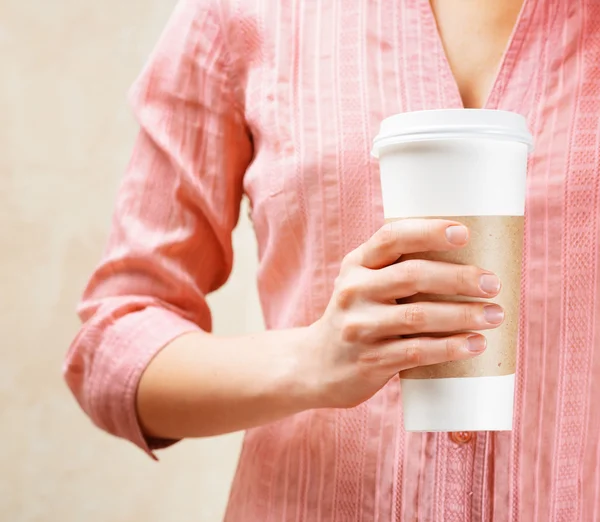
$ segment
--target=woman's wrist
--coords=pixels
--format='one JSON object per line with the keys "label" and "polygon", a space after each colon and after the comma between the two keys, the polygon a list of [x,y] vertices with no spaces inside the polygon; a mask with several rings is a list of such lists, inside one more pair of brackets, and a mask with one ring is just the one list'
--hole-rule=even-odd
{"label": "woman's wrist", "polygon": [[300,327],[292,329],[268,332],[268,335],[273,335],[280,348],[278,354],[278,368],[272,376],[275,386],[283,396],[288,397],[290,403],[298,412],[307,410],[327,407],[325,384],[321,376],[319,365],[319,341],[315,325]]}

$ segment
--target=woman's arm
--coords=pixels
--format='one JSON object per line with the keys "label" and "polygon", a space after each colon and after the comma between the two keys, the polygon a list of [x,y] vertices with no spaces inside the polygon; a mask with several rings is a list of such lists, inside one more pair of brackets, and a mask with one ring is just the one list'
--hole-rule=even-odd
{"label": "woman's arm", "polygon": [[164,348],[150,364],[141,379],[137,401],[139,417],[145,433],[155,438],[172,439],[218,435],[262,425],[305,410],[321,406],[316,391],[302,367],[300,354],[311,343],[309,327],[286,330],[273,331],[233,338],[222,338],[202,332],[183,335]]}
{"label": "woman's arm", "polygon": [[165,346],[185,334],[211,331],[211,319],[205,296],[226,282],[232,265],[231,233],[237,222],[243,189],[243,176],[253,156],[252,144],[243,116],[243,94],[238,90],[237,72],[228,48],[219,6],[226,3],[210,0],[180,1],[157,46],[130,93],[131,106],[140,128],[130,163],[119,190],[108,245],[101,261],[88,283],[78,310],[83,324],[68,353],[64,370],[66,381],[82,408],[99,427],[113,434],[130,440],[147,451],[166,444],[162,441],[147,440],[138,423],[136,397],[140,377],[148,365]]}

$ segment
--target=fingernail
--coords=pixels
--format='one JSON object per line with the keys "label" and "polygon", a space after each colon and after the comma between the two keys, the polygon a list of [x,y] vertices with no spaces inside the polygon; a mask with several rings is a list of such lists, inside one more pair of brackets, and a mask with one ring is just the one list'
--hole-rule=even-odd
{"label": "fingernail", "polygon": [[467,338],[467,349],[471,352],[481,352],[485,350],[487,342],[485,337],[480,335],[476,335]]}
{"label": "fingernail", "polygon": [[488,294],[497,294],[500,290],[500,281],[495,275],[491,274],[483,274],[480,278],[479,286],[482,291]]}
{"label": "fingernail", "polygon": [[485,305],[483,311],[484,309],[484,316],[486,321],[491,324],[500,324],[504,319],[504,311],[500,306],[496,305]]}
{"label": "fingernail", "polygon": [[458,225],[454,225],[446,228],[446,235],[447,239],[451,244],[460,246],[466,244],[468,237],[468,231],[466,227]]}

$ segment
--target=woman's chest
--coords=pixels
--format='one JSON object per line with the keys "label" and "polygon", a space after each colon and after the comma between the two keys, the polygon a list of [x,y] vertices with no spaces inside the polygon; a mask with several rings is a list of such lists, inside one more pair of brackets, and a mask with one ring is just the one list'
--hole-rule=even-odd
{"label": "woman's chest", "polygon": [[[255,27],[263,27],[254,65],[248,69],[245,94],[247,119],[255,141],[255,159],[245,178],[246,190],[252,201],[255,224],[276,230],[288,227],[303,235],[312,229],[311,223],[327,218],[335,230],[338,221],[353,216],[357,232],[341,248],[351,248],[381,224],[381,200],[377,164],[370,156],[371,144],[382,118],[398,112],[460,106],[460,97],[436,33],[435,22],[412,2],[345,3],[333,1],[280,4],[260,14],[262,21]],[[526,29],[509,48],[487,102],[487,108],[511,110],[526,115],[537,145],[530,161],[528,210],[533,223],[532,234],[546,233],[559,222],[564,231],[597,211],[600,143],[600,75],[595,64],[600,63],[600,36],[589,21],[592,7],[561,11],[541,10],[526,13]]]}

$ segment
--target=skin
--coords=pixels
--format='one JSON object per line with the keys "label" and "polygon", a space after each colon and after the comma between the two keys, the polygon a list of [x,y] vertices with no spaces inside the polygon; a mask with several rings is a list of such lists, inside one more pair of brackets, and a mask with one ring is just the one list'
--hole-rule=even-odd
{"label": "skin", "polygon": [[465,108],[479,108],[484,106],[505,50],[523,4],[523,0],[431,0],[431,7],[437,23],[438,30],[445,52],[464,104]]}
{"label": "skin", "polygon": [[[465,334],[432,338],[425,335],[468,330],[481,331],[500,326],[503,315],[500,307],[484,308],[484,304],[436,303],[396,304],[395,299],[421,293],[492,298],[499,293],[500,283],[495,276],[475,267],[466,267],[433,262],[397,261],[403,254],[461,248],[468,242],[468,231],[454,222],[435,220],[406,220],[386,225],[343,260],[331,300],[323,316],[311,326],[224,339],[204,332],[184,335],[170,343],[154,358],[142,376],[137,395],[139,420],[146,435],[168,439],[210,436],[251,428],[313,408],[348,408],[358,405],[372,396],[400,371],[416,366],[469,358],[479,354],[485,349],[485,338],[480,334]],[[430,0],[441,40],[465,107],[483,107],[522,4],[522,0]]]}

